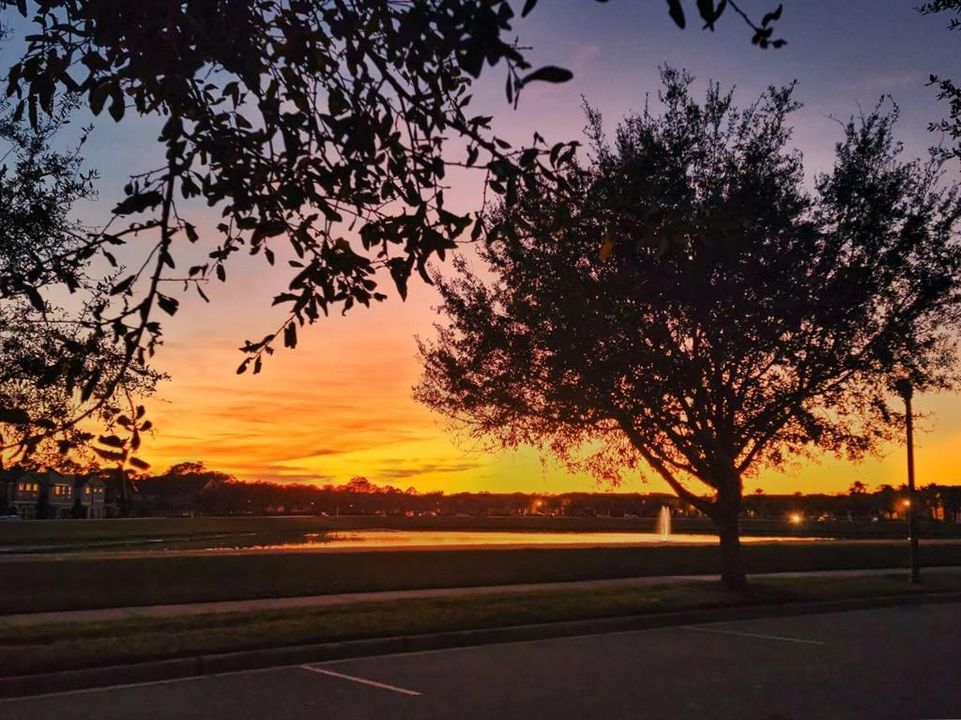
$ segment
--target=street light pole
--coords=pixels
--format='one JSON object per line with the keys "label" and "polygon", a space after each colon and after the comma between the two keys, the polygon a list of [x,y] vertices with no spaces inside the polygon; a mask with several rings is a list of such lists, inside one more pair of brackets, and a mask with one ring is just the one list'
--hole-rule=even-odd
{"label": "street light pole", "polygon": [[896,390],[901,396],[905,404],[907,457],[908,489],[908,498],[909,504],[907,510],[908,532],[910,551],[910,583],[921,583],[919,556],[919,542],[917,524],[917,502],[915,486],[913,436],[913,416],[911,403],[913,394],[913,389],[909,380],[903,379],[896,382]]}

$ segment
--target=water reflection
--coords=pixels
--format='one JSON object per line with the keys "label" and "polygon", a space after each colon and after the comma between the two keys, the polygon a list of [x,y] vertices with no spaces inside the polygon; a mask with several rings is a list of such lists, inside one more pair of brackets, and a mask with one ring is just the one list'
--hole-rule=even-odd
{"label": "water reflection", "polygon": [[[614,532],[532,532],[506,531],[419,531],[397,530],[356,530],[347,532],[309,533],[296,540],[260,543],[226,545],[208,548],[212,551],[242,550],[257,551],[269,550],[308,551],[361,548],[366,549],[412,548],[417,549],[496,546],[524,547],[549,545],[556,546],[604,546],[686,544],[714,545],[718,543],[717,537],[709,534],[674,534]],[[803,538],[773,537],[744,537],[741,542],[799,541]]]}

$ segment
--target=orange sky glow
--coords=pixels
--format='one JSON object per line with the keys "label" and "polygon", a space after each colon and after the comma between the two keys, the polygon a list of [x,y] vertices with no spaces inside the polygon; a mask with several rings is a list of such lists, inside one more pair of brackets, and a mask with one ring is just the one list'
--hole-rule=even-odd
{"label": "orange sky glow", "polygon": [[[258,306],[257,296],[242,298],[236,288],[245,285],[240,279],[231,295],[215,298],[213,304],[190,303],[190,329],[174,335],[163,349],[159,366],[173,375],[149,404],[150,415],[158,429],[142,453],[158,470],[180,461],[202,459],[207,465],[248,480],[261,479],[283,482],[342,483],[359,474],[373,481],[423,491],[524,491],[545,493],[602,490],[589,475],[572,475],[531,450],[491,454],[453,436],[440,418],[413,400],[410,392],[420,373],[414,336],[430,337],[436,316],[431,307],[435,300],[432,289],[418,286],[405,304],[395,298],[368,311],[333,317],[302,334],[301,343],[295,351],[280,351],[267,361],[261,375],[236,375],[239,341],[270,325],[254,324],[249,334],[222,324],[226,304],[232,317],[242,316],[244,305]],[[768,471],[746,479],[745,491],[760,487],[770,493],[842,491],[857,479],[869,485],[904,482],[903,451],[893,446],[880,458],[857,463],[829,458],[800,462],[781,471]],[[918,436],[917,469],[919,482],[958,483],[957,451],[961,446],[961,404],[955,395],[919,397],[922,431]],[[666,486],[655,477],[646,482],[638,478],[618,488],[630,492],[667,491]]]}

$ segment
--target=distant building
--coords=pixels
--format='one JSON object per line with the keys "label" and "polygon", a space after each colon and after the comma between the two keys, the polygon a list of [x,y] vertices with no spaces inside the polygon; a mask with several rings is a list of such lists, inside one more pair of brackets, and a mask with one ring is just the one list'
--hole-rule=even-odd
{"label": "distant building", "polygon": [[2,492],[5,514],[14,514],[23,519],[35,519],[41,488],[40,479],[32,472],[14,469],[5,471],[2,478]]}
{"label": "distant building", "polygon": [[42,519],[54,519],[69,518],[74,505],[74,478],[60,473],[54,470],[48,470],[44,472],[29,472],[25,475],[36,477],[40,488],[36,508],[36,517]]}
{"label": "distant building", "polygon": [[78,517],[101,519],[105,516],[105,487],[103,481],[95,477],[89,479],[62,474],[54,470],[38,471],[14,469],[0,472],[0,513],[16,515],[23,519],[56,519]]}
{"label": "distant building", "polygon": [[96,477],[88,478],[75,478],[75,492],[79,498],[83,517],[89,519],[104,519],[106,515],[105,507],[106,503],[106,484],[100,479]]}

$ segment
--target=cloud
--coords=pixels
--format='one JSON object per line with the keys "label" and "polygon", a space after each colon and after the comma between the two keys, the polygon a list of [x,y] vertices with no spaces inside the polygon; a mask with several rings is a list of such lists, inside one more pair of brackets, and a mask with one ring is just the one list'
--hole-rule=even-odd
{"label": "cloud", "polygon": [[387,479],[406,479],[431,474],[461,473],[484,466],[482,462],[458,462],[456,463],[426,463],[418,466],[399,468],[382,469],[377,471],[377,477]]}

